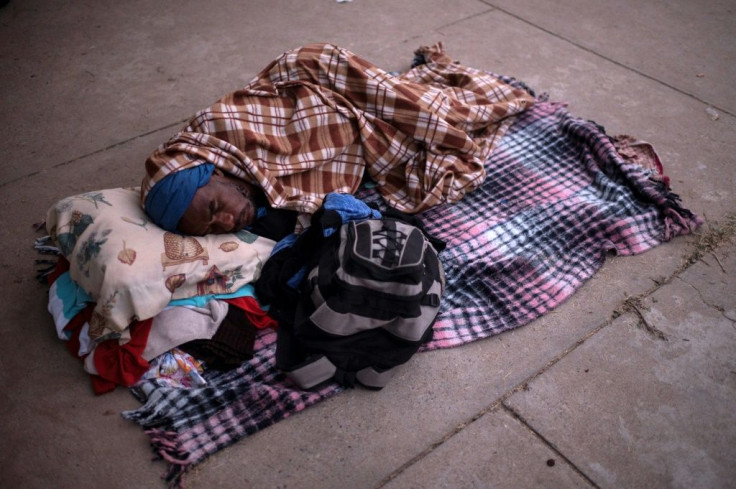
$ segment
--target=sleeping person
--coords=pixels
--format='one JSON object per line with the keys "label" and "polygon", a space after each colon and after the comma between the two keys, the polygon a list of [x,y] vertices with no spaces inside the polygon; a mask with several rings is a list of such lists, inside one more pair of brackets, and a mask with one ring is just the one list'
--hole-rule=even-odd
{"label": "sleeping person", "polygon": [[483,164],[516,115],[533,104],[533,95],[488,73],[455,63],[444,52],[441,44],[416,51],[416,66],[402,76],[394,76],[346,50],[330,44],[314,44],[288,51],[271,63],[245,87],[229,94],[196,114],[183,129],[155,150],[145,162],[146,173],[141,186],[141,203],[149,217],[163,229],[194,235],[229,233],[257,225],[266,216],[277,216],[285,234],[294,229],[297,213],[314,214],[329,193],[354,194],[364,177],[371,179],[389,206],[411,215],[440,204],[456,202],[483,182],[486,173]]}

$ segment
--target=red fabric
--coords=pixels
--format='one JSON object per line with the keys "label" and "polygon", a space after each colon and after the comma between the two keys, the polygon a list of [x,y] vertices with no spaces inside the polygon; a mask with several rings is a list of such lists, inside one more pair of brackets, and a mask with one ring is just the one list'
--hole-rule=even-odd
{"label": "red fabric", "polygon": [[130,386],[140,379],[143,374],[150,368],[149,362],[141,357],[147,343],[153,321],[151,318],[146,320],[133,323],[130,327],[131,339],[127,342],[121,345],[118,340],[109,340],[99,343],[94,351],[94,364],[99,374],[98,378],[93,378],[93,386],[95,393],[100,394],[113,390],[116,385]]}
{"label": "red fabric", "polygon": [[[94,350],[94,363],[99,375],[91,375],[92,386],[95,394],[100,395],[112,391],[119,385],[129,386],[135,383],[150,367],[149,363],[141,357],[147,343],[153,320],[149,319],[145,321],[136,322],[130,326],[131,340],[124,344],[120,344],[118,340],[109,340],[99,343]],[[83,360],[86,356],[79,356],[80,341],[79,336],[84,325],[88,323],[95,307],[95,303],[91,303],[73,317],[63,329],[72,333],[65,343],[68,350],[72,355]],[[59,276],[69,270],[69,262],[63,257],[59,257],[55,268],[47,277],[48,285],[53,284]]]}
{"label": "red fabric", "polygon": [[95,303],[90,303],[82,310],[75,315],[64,328],[64,331],[67,331],[71,333],[68,339],[65,343],[70,353],[74,356],[80,358],[84,358],[86,355],[80,357],[79,353],[80,345],[79,337],[82,329],[85,323],[89,322],[95,307]]}
{"label": "red fabric", "polygon": [[253,297],[247,296],[229,299],[225,299],[226,302],[241,309],[245,312],[247,319],[257,328],[262,329],[269,328],[276,329],[278,323],[264,310],[261,307]]}
{"label": "red fabric", "polygon": [[108,393],[114,391],[117,386],[114,382],[108,381],[96,375],[90,375],[93,390],[96,395],[100,395]]}
{"label": "red fabric", "polygon": [[49,286],[53,284],[59,276],[69,270],[70,264],[63,256],[59,256],[56,264],[54,269],[46,278]]}

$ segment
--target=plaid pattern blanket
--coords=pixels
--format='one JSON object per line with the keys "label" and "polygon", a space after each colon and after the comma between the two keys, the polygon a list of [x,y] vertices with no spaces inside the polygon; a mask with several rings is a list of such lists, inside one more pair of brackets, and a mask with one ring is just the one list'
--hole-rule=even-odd
{"label": "plaid pattern blanket", "polygon": [[[422,214],[429,231],[449,243],[441,255],[447,278],[447,288],[432,340],[424,350],[452,347],[490,336],[526,324],[563,302],[601,267],[607,254],[631,255],[641,253],[678,235],[687,234],[701,224],[701,219],[679,205],[678,198],[669,190],[658,161],[640,158],[647,152],[636,152],[628,139],[612,139],[597,125],[572,117],[563,105],[537,100],[532,108],[520,115],[485,163],[486,177],[481,186],[456,204],[437,207]],[[337,385],[329,384],[313,391],[299,391],[274,369],[275,333],[266,332],[258,338],[255,358],[230,373],[209,376],[209,386],[203,389],[181,390],[142,385],[138,393],[145,406],[123,414],[146,428],[155,451],[169,463],[168,480],[175,484],[184,471],[226,446],[341,391]],[[380,201],[379,195],[364,192],[359,195],[367,200]]]}
{"label": "plaid pattern blanket", "polygon": [[498,77],[452,62],[439,44],[416,51],[423,63],[401,76],[395,77],[348,51],[329,44],[315,44],[289,51],[272,62],[251,83],[196,114],[184,129],[158,148],[146,161],[146,175],[141,186],[142,202],[153,185],[172,172],[210,162],[227,172],[262,187],[272,206],[313,214],[329,192],[355,193],[366,169],[384,197],[396,208],[412,214],[444,202],[456,202],[484,181],[484,162],[517,113],[534,103],[528,92],[502,82]]}

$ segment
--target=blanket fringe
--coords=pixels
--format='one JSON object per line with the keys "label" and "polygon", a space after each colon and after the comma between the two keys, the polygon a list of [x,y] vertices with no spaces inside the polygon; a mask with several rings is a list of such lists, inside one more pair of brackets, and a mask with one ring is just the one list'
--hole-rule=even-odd
{"label": "blanket fringe", "polygon": [[438,42],[432,46],[422,46],[415,50],[413,59],[411,64],[411,68],[430,63],[448,64],[452,64],[452,59],[448,57],[444,50],[444,46],[442,42]]}
{"label": "blanket fringe", "polygon": [[[37,259],[35,260],[36,268],[36,280],[46,285],[48,276],[52,273],[56,266],[57,260]],[[61,250],[56,246],[52,244],[53,242],[50,235],[46,235],[35,239],[34,248],[41,254],[54,255],[58,256],[61,255]]]}
{"label": "blanket fringe", "polygon": [[193,466],[190,453],[183,449],[179,440],[177,432],[158,429],[145,430],[145,432],[150,438],[150,442],[157,459],[162,459],[170,465],[161,477],[168,483],[168,489],[183,489],[183,475]]}
{"label": "blanket fringe", "polygon": [[664,217],[664,230],[663,237],[664,241],[668,241],[678,235],[693,231],[704,223],[703,219],[682,206],[680,196],[672,191],[670,187],[670,179],[664,173],[664,169],[660,158],[652,144],[627,135],[609,137],[617,154],[626,163],[635,165],[643,170],[646,177],[637,179],[640,192],[647,198],[659,205]]}
{"label": "blanket fringe", "polygon": [[[659,157],[651,144],[626,135],[618,136],[611,136],[606,133],[605,128],[592,121],[584,121],[567,115],[563,120],[561,130],[579,144],[586,146],[594,157],[599,169],[605,173],[608,177],[618,181],[625,181],[627,186],[643,201],[656,205],[662,216],[662,230],[658,242],[666,242],[677,236],[691,233],[704,223],[703,219],[681,205],[679,196],[669,188],[669,179],[663,174],[663,167]],[[567,111],[562,107],[557,107],[558,111]]]}

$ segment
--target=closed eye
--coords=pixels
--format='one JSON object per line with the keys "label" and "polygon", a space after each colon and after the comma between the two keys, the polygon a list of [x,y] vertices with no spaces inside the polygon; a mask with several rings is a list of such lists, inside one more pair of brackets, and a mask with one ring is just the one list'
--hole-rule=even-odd
{"label": "closed eye", "polygon": [[213,222],[214,222],[217,211],[218,203],[214,200],[209,201],[209,209],[208,224],[204,234],[212,234],[213,230],[212,227]]}

